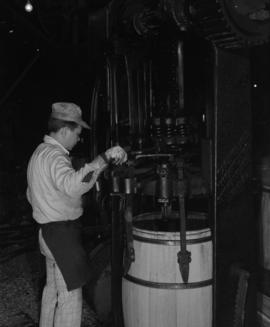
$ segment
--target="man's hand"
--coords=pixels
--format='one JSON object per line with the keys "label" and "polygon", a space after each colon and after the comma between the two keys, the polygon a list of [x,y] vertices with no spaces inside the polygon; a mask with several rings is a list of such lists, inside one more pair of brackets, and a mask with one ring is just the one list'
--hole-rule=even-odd
{"label": "man's hand", "polygon": [[111,159],[113,163],[117,165],[123,164],[126,160],[127,162],[127,154],[123,148],[119,146],[116,146],[111,148],[107,150],[106,150],[105,154],[107,158],[110,162]]}

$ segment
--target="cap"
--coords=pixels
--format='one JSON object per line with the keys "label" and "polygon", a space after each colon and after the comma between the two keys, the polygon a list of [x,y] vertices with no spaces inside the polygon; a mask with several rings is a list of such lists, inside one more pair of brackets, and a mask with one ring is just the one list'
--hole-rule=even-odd
{"label": "cap", "polygon": [[84,128],[90,129],[90,127],[86,122],[82,120],[82,113],[81,108],[77,105],[73,103],[65,102],[56,102],[58,103],[53,103],[52,106],[51,118],[61,119],[62,120],[74,122],[83,127]]}

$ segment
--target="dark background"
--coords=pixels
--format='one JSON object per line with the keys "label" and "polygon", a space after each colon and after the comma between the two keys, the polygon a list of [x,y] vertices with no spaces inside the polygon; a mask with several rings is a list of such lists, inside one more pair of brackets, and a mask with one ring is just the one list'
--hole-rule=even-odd
{"label": "dark background", "polygon": [[[16,225],[25,222],[31,222],[30,208],[25,196],[26,184],[26,171],[27,163],[33,150],[41,141],[46,131],[47,119],[51,110],[51,103],[59,101],[67,101],[74,102],[81,106],[85,120],[90,121],[90,108],[92,91],[100,70],[104,65],[104,57],[108,50],[104,41],[104,19],[99,19],[87,22],[85,12],[79,12],[80,25],[75,36],[68,31],[71,22],[62,17],[54,18],[38,16],[36,12],[24,13],[22,6],[11,10],[3,0],[0,3],[0,183],[0,224]],[[251,47],[245,54],[249,60],[252,119],[251,127],[252,141],[252,153],[251,157],[254,180],[262,157],[270,154],[270,44],[265,44]],[[252,263],[256,252],[250,256],[245,243],[241,243],[241,228],[244,232],[242,238],[249,237],[251,230],[247,231],[243,228],[245,221],[243,214],[249,214],[245,196],[243,200],[241,196],[234,199],[234,203],[241,204],[239,211],[232,209],[233,205],[223,209],[219,226],[221,249],[228,250],[229,261],[235,244],[240,246],[240,255],[234,253],[236,259],[249,259]],[[75,149],[76,155],[90,157],[90,132],[84,131],[84,142]],[[197,44],[190,42],[189,47],[190,61],[203,57],[197,50]],[[242,108],[236,123],[241,128],[246,121],[245,112]],[[255,204],[254,217],[255,221],[259,213]],[[224,253],[221,253],[223,259],[227,270],[227,260]],[[99,129],[98,136],[102,138],[105,130]],[[98,16],[98,4],[92,11]],[[197,79],[190,79],[190,86],[195,84]],[[254,185],[255,196],[257,186]],[[236,220],[240,215],[242,219]],[[67,32],[62,32],[65,27]],[[226,288],[225,282],[222,286]]]}

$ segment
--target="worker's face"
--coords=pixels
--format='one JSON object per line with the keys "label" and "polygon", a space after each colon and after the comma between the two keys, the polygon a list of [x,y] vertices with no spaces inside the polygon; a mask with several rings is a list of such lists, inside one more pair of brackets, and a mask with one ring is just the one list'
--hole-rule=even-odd
{"label": "worker's face", "polygon": [[80,141],[80,135],[82,131],[82,127],[80,126],[79,126],[73,130],[66,128],[65,141],[65,146],[68,150],[72,150],[76,144]]}

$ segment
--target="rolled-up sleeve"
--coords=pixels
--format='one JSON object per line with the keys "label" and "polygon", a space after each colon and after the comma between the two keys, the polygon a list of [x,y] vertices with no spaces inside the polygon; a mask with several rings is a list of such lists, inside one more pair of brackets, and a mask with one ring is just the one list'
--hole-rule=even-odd
{"label": "rolled-up sleeve", "polygon": [[[106,168],[106,164],[103,159],[99,156],[91,162],[86,164],[80,169],[76,171],[74,170],[68,157],[62,155],[54,154],[55,155],[51,158],[50,173],[52,179],[57,188],[62,192],[70,196],[75,197],[79,196],[89,191],[94,185],[101,171]],[[84,180],[86,175],[90,176],[89,177],[86,183]]]}
{"label": "rolled-up sleeve", "polygon": [[[50,166],[50,174],[53,181],[58,189],[62,192],[70,196],[75,197],[79,196],[85,193],[91,189],[94,185],[99,175],[102,166],[99,161],[93,162],[94,163],[85,164],[82,168],[77,171],[74,170],[69,159],[66,156],[54,154],[54,158],[51,158],[52,162]],[[84,177],[92,171],[92,175],[87,183],[83,181]]]}

